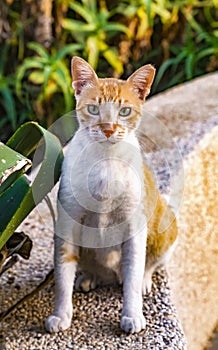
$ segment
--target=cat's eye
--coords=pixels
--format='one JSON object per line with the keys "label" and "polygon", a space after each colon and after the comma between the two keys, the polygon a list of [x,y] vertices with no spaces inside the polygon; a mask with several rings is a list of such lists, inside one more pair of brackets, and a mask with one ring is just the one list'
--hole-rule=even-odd
{"label": "cat's eye", "polygon": [[122,117],[126,117],[130,115],[131,113],[131,108],[129,107],[124,107],[120,109],[119,115]]}
{"label": "cat's eye", "polygon": [[88,105],[88,112],[93,115],[99,115],[99,107],[96,105]]}

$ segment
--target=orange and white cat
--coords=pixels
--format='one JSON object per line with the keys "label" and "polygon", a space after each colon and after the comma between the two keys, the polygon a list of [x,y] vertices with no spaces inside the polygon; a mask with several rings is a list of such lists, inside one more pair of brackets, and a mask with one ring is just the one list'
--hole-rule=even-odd
{"label": "orange and white cat", "polygon": [[[121,317],[121,328],[128,333],[138,332],[145,328],[145,320],[142,309],[142,295],[151,290],[152,274],[158,265],[163,264],[174,246],[177,235],[176,221],[173,213],[159,194],[151,174],[144,163],[139,144],[135,132],[141,120],[143,103],[150,90],[156,70],[149,64],[138,69],[125,81],[112,78],[100,79],[87,62],[76,56],[72,60],[72,70],[73,84],[77,103],[76,107],[79,129],[70,143],[63,165],[58,197],[58,217],[55,229],[55,308],[53,314],[46,319],[45,326],[49,332],[56,332],[70,327],[73,313],[72,302],[73,287],[80,290],[88,291],[99,285],[105,285],[116,281],[123,284],[123,307]],[[81,271],[76,280],[76,270]]]}

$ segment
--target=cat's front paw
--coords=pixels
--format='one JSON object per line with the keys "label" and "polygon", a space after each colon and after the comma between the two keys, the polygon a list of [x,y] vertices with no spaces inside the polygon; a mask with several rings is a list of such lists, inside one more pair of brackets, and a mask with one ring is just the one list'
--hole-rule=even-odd
{"label": "cat's front paw", "polygon": [[63,316],[65,317],[60,317],[55,315],[51,315],[46,319],[45,323],[45,327],[48,332],[52,333],[56,332],[63,331],[69,328],[71,324],[71,318],[67,315]]}
{"label": "cat's front paw", "polygon": [[121,328],[127,333],[137,333],[141,331],[143,329],[145,329],[146,325],[145,319],[143,315],[139,315],[141,316],[128,317],[130,316],[122,316],[120,326],[121,324]]}

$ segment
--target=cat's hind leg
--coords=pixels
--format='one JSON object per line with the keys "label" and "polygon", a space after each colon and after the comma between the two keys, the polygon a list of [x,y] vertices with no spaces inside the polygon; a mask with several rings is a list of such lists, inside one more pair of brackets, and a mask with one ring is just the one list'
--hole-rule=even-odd
{"label": "cat's hind leg", "polygon": [[91,273],[87,272],[83,271],[85,272],[81,272],[77,277],[75,283],[75,290],[77,291],[88,292],[91,290],[95,289],[97,285],[98,279],[97,281],[97,276]]}
{"label": "cat's hind leg", "polygon": [[145,270],[143,279],[142,290],[142,295],[145,295],[150,293],[152,289],[152,276],[158,265],[156,264],[150,267],[146,267]]}
{"label": "cat's hind leg", "polygon": [[145,295],[150,293],[152,289],[152,276],[153,274],[157,269],[158,268],[165,265],[169,259],[175,247],[176,242],[166,249],[164,253],[158,257],[156,255],[155,259],[151,254],[148,254],[145,268],[143,280],[142,290],[142,294]]}
{"label": "cat's hind leg", "polygon": [[99,268],[97,262],[95,258],[95,254],[94,250],[80,247],[80,259],[78,267],[78,275],[76,276],[75,283],[74,287],[76,291],[88,292],[96,288],[97,284],[99,284],[98,273]]}
{"label": "cat's hind leg", "polygon": [[[80,272],[76,278],[75,285],[75,290],[80,291],[87,292],[96,288],[97,287],[105,286],[110,284],[119,283],[121,282],[120,273],[120,258],[115,259],[115,255],[113,250],[101,249],[95,250],[82,248],[80,251],[80,259],[78,268]],[[117,254],[120,255],[120,253]]]}
{"label": "cat's hind leg", "polygon": [[101,287],[106,286],[112,284],[116,284],[121,283],[119,279],[116,275],[114,271],[107,269],[103,267],[98,267],[95,272],[84,271],[80,272],[76,279],[74,287],[76,291],[88,292],[98,287]]}

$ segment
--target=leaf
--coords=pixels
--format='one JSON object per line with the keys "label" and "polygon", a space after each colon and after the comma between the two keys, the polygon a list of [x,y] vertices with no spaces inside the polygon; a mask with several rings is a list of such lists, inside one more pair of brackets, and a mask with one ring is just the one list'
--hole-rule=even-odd
{"label": "leaf", "polygon": [[[65,18],[67,19],[63,19],[62,23],[63,27],[64,28],[68,30],[73,32],[73,31],[81,33],[85,33],[94,32],[96,29],[96,25],[94,24],[86,24],[82,22],[75,20],[69,19]],[[72,33],[75,37],[76,37],[76,33]]]}
{"label": "leaf", "polygon": [[146,10],[147,17],[148,23],[148,27],[152,27],[153,25],[153,19],[151,13],[152,1],[150,0],[145,0]]}
{"label": "leaf", "polygon": [[65,75],[64,75],[62,70],[58,69],[53,73],[53,77],[56,83],[61,89],[61,90],[63,93],[65,102],[65,106],[66,112],[70,111],[72,107],[73,100],[72,98],[72,94],[71,94],[68,86],[66,83],[66,79]]}
{"label": "leaf", "polygon": [[55,123],[51,125],[50,129],[53,134],[58,135],[58,137],[62,145],[65,146],[67,143],[72,137],[78,128],[78,121],[73,111],[72,111],[65,114],[55,122]]}
{"label": "leaf", "polygon": [[194,59],[194,54],[192,53],[190,53],[186,60],[185,65],[185,71],[187,79],[189,80],[193,77],[193,73]]}
{"label": "leaf", "polygon": [[43,102],[45,99],[49,101],[52,95],[53,95],[57,92],[59,91],[59,87],[55,81],[52,80],[51,79],[46,87],[46,90],[38,96],[37,101],[39,101],[39,103],[43,103]]}
{"label": "leaf", "polygon": [[[11,267],[14,262],[14,258],[15,258],[14,254],[18,254],[19,255],[23,258],[25,259],[29,259],[31,250],[32,248],[32,241],[27,235],[22,232],[14,232],[14,233],[3,247],[0,252],[0,277],[7,269],[11,268]],[[16,263],[16,258],[15,261]],[[6,263],[4,262],[7,261]]]}
{"label": "leaf", "polygon": [[166,60],[161,66],[158,71],[153,85],[154,85],[154,90],[157,87],[164,74],[169,67],[175,62],[175,59],[173,58]]}
{"label": "leaf", "polygon": [[111,22],[113,23],[109,23],[104,26],[103,30],[106,31],[122,32],[124,33],[130,38],[132,35],[131,31],[124,25],[119,23],[115,23]]}
{"label": "leaf", "polygon": [[42,136],[40,131],[38,128],[38,124],[34,122],[29,122],[20,126],[7,142],[6,145],[13,149],[14,150],[27,157],[31,155],[36,149],[39,141]]}
{"label": "leaf", "polygon": [[[37,148],[33,158],[34,164],[38,163],[38,160],[42,159],[42,162],[39,171],[30,186],[24,175],[19,178],[18,179],[13,186],[16,184],[17,188],[13,190],[14,195],[12,196],[14,200],[8,206],[8,222],[3,225],[1,221],[0,242],[0,251],[12,235],[23,220],[31,211],[45,196],[53,187],[58,179],[60,174],[63,155],[61,145],[58,139],[54,135],[37,124],[33,122],[29,122],[22,125],[8,141],[7,145],[25,156],[27,156],[33,152]],[[8,202],[4,200],[0,202],[1,206],[5,207]],[[14,213],[10,208],[14,202]],[[4,192],[5,196],[9,190]]]}
{"label": "leaf", "polygon": [[1,93],[3,97],[3,101],[2,102],[5,109],[7,113],[8,119],[9,119],[13,130],[15,130],[17,126],[17,120],[15,104],[14,99],[12,93],[8,87],[1,87],[0,93]]}
{"label": "leaf", "polygon": [[70,2],[69,5],[69,7],[82,17],[84,17],[82,18],[88,22],[88,23],[92,23],[94,20],[93,12],[92,12],[87,8],[86,8],[83,6],[79,4],[74,2]]}
{"label": "leaf", "polygon": [[124,73],[123,72],[123,66],[120,60],[119,59],[119,55],[111,48],[109,48],[104,51],[103,50],[103,55],[110,65],[120,74]]}
{"label": "leaf", "polygon": [[43,58],[47,61],[48,59],[49,61],[49,54],[45,48],[41,45],[35,42],[31,42],[27,44],[28,48],[33,50],[34,51]]}
{"label": "leaf", "polygon": [[[138,25],[136,38],[137,40],[141,40],[146,37],[148,37],[148,34],[151,35],[149,32],[149,26],[148,19],[147,15],[142,8],[140,8],[137,13],[140,19],[139,25]],[[149,39],[150,41],[150,38]]]}
{"label": "leaf", "polygon": [[44,73],[40,71],[35,71],[31,72],[28,78],[28,80],[34,84],[38,85],[42,85],[44,81]]}
{"label": "leaf", "polygon": [[95,69],[96,69],[98,63],[99,55],[99,49],[100,49],[99,45],[99,41],[96,36],[90,36],[87,40],[87,45],[86,47],[88,55],[88,61],[91,66]]}
{"label": "leaf", "polygon": [[48,66],[47,64],[44,68],[44,77],[43,88],[46,89],[46,87],[51,76],[53,68],[52,66],[48,64]]}
{"label": "leaf", "polygon": [[154,13],[160,16],[162,23],[166,23],[170,20],[171,16],[171,14],[164,6],[164,5],[159,6],[153,2],[152,6],[153,8]]}
{"label": "leaf", "polygon": [[198,61],[199,60],[207,56],[212,55],[216,53],[218,53],[218,50],[217,50],[214,48],[211,47],[200,51],[197,56]]}
{"label": "leaf", "polygon": [[0,75],[3,75],[4,73],[5,66],[8,58],[8,51],[10,47],[9,43],[6,41],[5,41],[1,48],[0,65]]}
{"label": "leaf", "polygon": [[29,169],[31,165],[31,161],[19,153],[10,148],[4,144],[0,142],[0,193],[1,193],[7,188],[22,174]]}
{"label": "leaf", "polygon": [[[9,224],[11,220],[16,213],[17,209],[21,204],[28,192],[30,188],[29,183],[26,177],[23,175],[14,181],[14,182],[11,186],[1,193],[0,198],[0,250],[2,247],[6,242],[6,241],[1,245],[2,236],[2,232],[4,236],[5,229]],[[15,230],[15,229],[11,232],[12,235]]]}
{"label": "leaf", "polygon": [[181,82],[184,81],[184,71],[182,71],[184,70],[180,71],[176,74],[173,77],[167,84],[167,88],[169,88],[175,85],[176,85]]}
{"label": "leaf", "polygon": [[3,117],[2,118],[0,121],[0,128],[1,128],[5,125],[6,125],[8,121],[7,116]]}
{"label": "leaf", "polygon": [[27,70],[32,69],[36,69],[43,70],[43,63],[38,60],[34,59],[27,58],[22,65],[18,68],[16,78],[16,82],[15,86],[17,95],[21,101],[23,100],[22,95],[22,80]]}
{"label": "leaf", "polygon": [[8,241],[7,240],[6,247],[8,252],[8,256],[10,256],[16,253],[17,254],[19,254],[22,258],[27,259],[29,259],[31,250],[32,248],[32,240],[23,232],[15,232]]}
{"label": "leaf", "polygon": [[95,0],[92,1],[88,0],[82,0],[82,2],[84,6],[84,7],[89,8],[90,12],[92,12],[94,14],[98,13],[97,12],[97,1]]}
{"label": "leaf", "polygon": [[65,77],[65,84],[69,86],[70,84],[71,86],[71,77],[69,72],[71,71],[69,69],[63,61],[60,60],[56,62],[55,70],[58,69],[60,69],[63,73]]}
{"label": "leaf", "polygon": [[58,52],[55,57],[57,61],[58,60],[59,60],[63,58],[67,55],[69,54],[73,56],[74,55],[76,51],[81,50],[82,50],[84,46],[80,44],[70,44],[68,45],[67,45],[62,49],[59,51]]}

